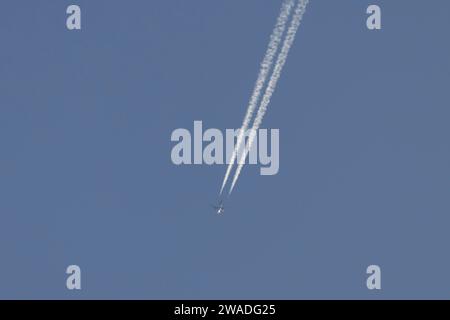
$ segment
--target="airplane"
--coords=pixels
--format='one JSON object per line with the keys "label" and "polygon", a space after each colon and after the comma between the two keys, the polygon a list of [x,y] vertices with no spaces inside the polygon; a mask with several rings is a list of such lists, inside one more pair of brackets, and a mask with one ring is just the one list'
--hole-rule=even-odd
{"label": "airplane", "polygon": [[212,204],[212,206],[216,211],[219,215],[224,213],[225,209],[224,210],[223,200],[220,200],[218,205],[217,206],[213,206]]}

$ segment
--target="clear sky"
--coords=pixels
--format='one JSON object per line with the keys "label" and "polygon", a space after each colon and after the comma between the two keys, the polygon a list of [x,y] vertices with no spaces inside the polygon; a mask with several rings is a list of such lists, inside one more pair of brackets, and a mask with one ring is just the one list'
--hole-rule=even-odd
{"label": "clear sky", "polygon": [[[245,167],[233,194],[226,201],[226,215],[216,216],[209,205],[215,201],[226,169],[224,165],[175,166],[171,160],[171,132],[178,127],[192,130],[194,120],[202,120],[205,128],[239,128],[281,1],[241,0],[141,0],[51,1],[4,0],[1,4],[0,21],[0,298],[136,298],[140,299],[207,298],[290,298],[450,298],[450,231],[450,90],[450,1],[311,0],[262,127],[280,129],[280,170],[276,176],[259,176],[259,166]],[[66,30],[66,7],[74,2],[82,8],[82,31]],[[82,291],[67,291],[65,268],[74,263],[82,269]],[[382,9],[382,30],[370,31],[366,28],[366,7],[377,3]],[[382,269],[382,291],[369,291],[366,286],[366,268],[373,263]]]}

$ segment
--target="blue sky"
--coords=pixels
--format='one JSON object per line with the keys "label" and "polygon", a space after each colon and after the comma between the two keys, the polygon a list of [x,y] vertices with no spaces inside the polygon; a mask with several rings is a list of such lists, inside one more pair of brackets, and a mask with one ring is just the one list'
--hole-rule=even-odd
{"label": "blue sky", "polygon": [[[441,0],[423,1],[329,1],[311,0],[262,127],[280,129],[280,172],[273,176],[260,176],[258,166],[245,167],[233,195],[226,202],[226,215],[216,217],[208,205],[216,200],[226,166],[175,166],[170,159],[172,131],[177,128],[192,129],[194,120],[201,120],[206,128],[239,128],[281,2],[253,0],[136,1],[43,1],[3,0],[0,21],[0,298],[134,298],[141,299],[206,298],[287,298],[448,298],[450,259],[448,253],[450,213],[449,83],[450,77],[450,46],[448,42],[450,3]],[[82,9],[82,31],[68,31],[65,26],[67,5],[77,3]],[[65,268],[72,263],[82,267],[82,291],[67,291]],[[382,291],[368,291],[365,285],[367,265],[379,264],[382,271]],[[378,4],[382,10],[382,30],[370,31],[365,27],[367,5]]]}

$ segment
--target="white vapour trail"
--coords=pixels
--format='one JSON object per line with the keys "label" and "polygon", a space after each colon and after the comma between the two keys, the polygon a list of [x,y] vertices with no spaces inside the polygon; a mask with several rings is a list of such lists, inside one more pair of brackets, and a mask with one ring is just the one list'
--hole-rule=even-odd
{"label": "white vapour trail", "polygon": [[257,105],[259,98],[261,95],[263,88],[273,64],[274,58],[277,52],[291,12],[294,5],[294,0],[284,0],[276,24],[272,33],[268,47],[261,65],[260,71],[252,94],[249,103],[248,108],[239,133],[238,132],[237,142],[228,165],[226,173],[221,187],[220,194],[222,193],[228,179],[237,156],[238,151],[242,143],[244,135],[247,130]]}
{"label": "white vapour trail", "polygon": [[233,190],[242,169],[245,163],[245,159],[249,150],[251,149],[256,133],[260,126],[272,96],[276,88],[277,83],[281,75],[282,70],[285,64],[291,47],[295,39],[295,36],[299,27],[309,0],[299,0],[298,4],[295,10],[290,27],[289,28],[280,53],[277,59],[272,75],[270,79],[253,124],[249,137],[248,143],[242,155],[235,173],[229,193],[230,195]]}

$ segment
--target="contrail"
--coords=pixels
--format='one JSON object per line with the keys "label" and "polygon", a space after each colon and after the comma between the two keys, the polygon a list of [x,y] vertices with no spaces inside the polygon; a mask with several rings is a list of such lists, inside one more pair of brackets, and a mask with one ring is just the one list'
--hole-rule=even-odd
{"label": "contrail", "polygon": [[249,150],[251,149],[256,133],[260,126],[272,96],[276,88],[277,83],[281,75],[282,70],[285,64],[291,47],[295,39],[295,36],[304,14],[309,0],[299,0],[298,4],[295,10],[290,27],[289,28],[280,53],[277,59],[272,75],[270,79],[256,116],[250,133],[248,143],[242,155],[235,173],[229,193],[230,195],[233,190],[242,169],[245,163],[245,159]]}
{"label": "contrail", "polygon": [[237,143],[234,149],[221,187],[220,194],[221,194],[226,184],[237,156],[237,153],[242,143],[244,135],[247,130],[257,105],[258,101],[271,68],[273,64],[274,58],[277,52],[292,9],[294,5],[294,0],[284,0],[276,24],[272,33],[266,53],[262,62],[259,74],[252,94],[249,103],[247,111],[237,138]]}

